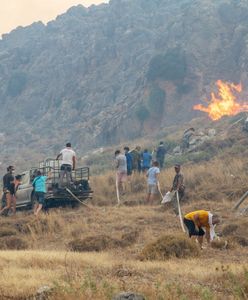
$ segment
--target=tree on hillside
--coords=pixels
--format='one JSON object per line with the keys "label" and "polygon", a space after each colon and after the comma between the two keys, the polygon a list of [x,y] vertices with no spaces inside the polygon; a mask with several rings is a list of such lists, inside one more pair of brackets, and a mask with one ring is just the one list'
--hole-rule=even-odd
{"label": "tree on hillside", "polygon": [[165,55],[160,54],[156,56],[150,61],[149,68],[147,73],[147,77],[149,81],[154,81],[157,79],[162,79],[168,81],[181,81],[185,78],[187,69],[185,55],[180,49],[176,48],[171,50],[170,50],[164,54]]}

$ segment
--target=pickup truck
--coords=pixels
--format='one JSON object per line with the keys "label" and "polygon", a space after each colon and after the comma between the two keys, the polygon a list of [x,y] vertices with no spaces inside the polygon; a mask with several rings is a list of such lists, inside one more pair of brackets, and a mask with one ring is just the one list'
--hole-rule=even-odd
{"label": "pickup truck", "polygon": [[[76,198],[81,201],[85,201],[87,199],[92,198],[92,191],[89,184],[89,167],[84,167],[78,168],[72,171],[72,183],[68,187],[64,181],[62,188],[59,184],[60,164],[59,160],[50,159],[46,159],[45,161],[39,163],[39,166],[27,171],[21,173],[21,183],[18,187],[16,194],[17,207],[25,207],[32,208],[36,200],[32,183],[35,177],[38,170],[42,172],[46,177],[49,173],[50,177],[47,181],[47,192],[45,198],[46,207],[61,205],[71,204],[72,206],[76,206],[76,204],[80,203]],[[3,204],[5,202],[4,195],[2,200]],[[66,188],[70,190],[71,193],[68,192]],[[66,181],[66,178],[63,179]]]}

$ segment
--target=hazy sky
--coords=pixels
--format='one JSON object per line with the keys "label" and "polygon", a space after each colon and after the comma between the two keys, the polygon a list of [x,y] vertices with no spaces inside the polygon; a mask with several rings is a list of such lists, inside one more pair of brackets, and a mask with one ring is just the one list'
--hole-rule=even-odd
{"label": "hazy sky", "polygon": [[20,25],[25,26],[37,21],[41,20],[46,23],[46,22],[55,18],[59,14],[63,13],[70,7],[74,5],[81,4],[85,6],[89,6],[92,4],[99,4],[103,2],[109,2],[106,0],[0,0],[0,35],[4,33],[8,33],[13,29]]}

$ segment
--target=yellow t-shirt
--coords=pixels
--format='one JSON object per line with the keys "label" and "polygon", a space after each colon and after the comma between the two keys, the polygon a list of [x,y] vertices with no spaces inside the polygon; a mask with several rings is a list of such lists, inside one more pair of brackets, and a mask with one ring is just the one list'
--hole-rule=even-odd
{"label": "yellow t-shirt", "polygon": [[184,216],[184,218],[192,221],[195,222],[194,216],[195,217],[197,214],[199,218],[199,222],[202,228],[203,227],[210,228],[209,223],[209,213],[207,211],[203,210],[197,210],[199,211],[194,211],[189,213]]}

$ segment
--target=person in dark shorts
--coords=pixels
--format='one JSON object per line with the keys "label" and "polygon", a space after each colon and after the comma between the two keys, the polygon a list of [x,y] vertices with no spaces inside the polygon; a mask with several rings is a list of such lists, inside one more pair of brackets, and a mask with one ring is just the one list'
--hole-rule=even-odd
{"label": "person in dark shorts", "polygon": [[46,181],[50,178],[50,173],[47,178],[47,176],[42,176],[42,173],[39,171],[38,170],[35,178],[32,184],[34,188],[35,194],[38,204],[35,208],[34,213],[35,216],[38,216],[39,213],[44,206],[45,204],[46,185]]}
{"label": "person in dark shorts", "polygon": [[3,191],[5,195],[6,201],[6,206],[1,209],[0,214],[8,214],[9,210],[10,210],[12,205],[13,205],[12,211],[13,209],[13,214],[15,214],[16,210],[16,205],[15,190],[15,186],[14,181],[15,181],[13,173],[14,173],[14,168],[13,166],[9,166],[7,169],[7,173],[4,175],[3,180]]}
{"label": "person in dark shorts", "polygon": [[[200,245],[201,249],[202,247],[203,241],[203,237],[205,234],[208,243],[210,243],[213,239],[215,235],[214,228],[214,226],[220,222],[219,218],[217,215],[213,215],[209,212],[204,210],[197,210],[199,211],[194,211],[189,213],[184,216],[184,223],[188,229],[189,237],[196,236]],[[204,227],[205,231],[203,229]]]}
{"label": "person in dark shorts", "polygon": [[72,170],[75,170],[76,156],[76,155],[72,148],[71,147],[71,143],[67,143],[65,148],[59,153],[56,159],[57,161],[61,156],[62,158],[60,176],[60,187],[64,186],[63,185],[63,180],[64,176],[66,176],[67,184],[67,186],[71,186],[70,185],[73,180],[72,179]]}

